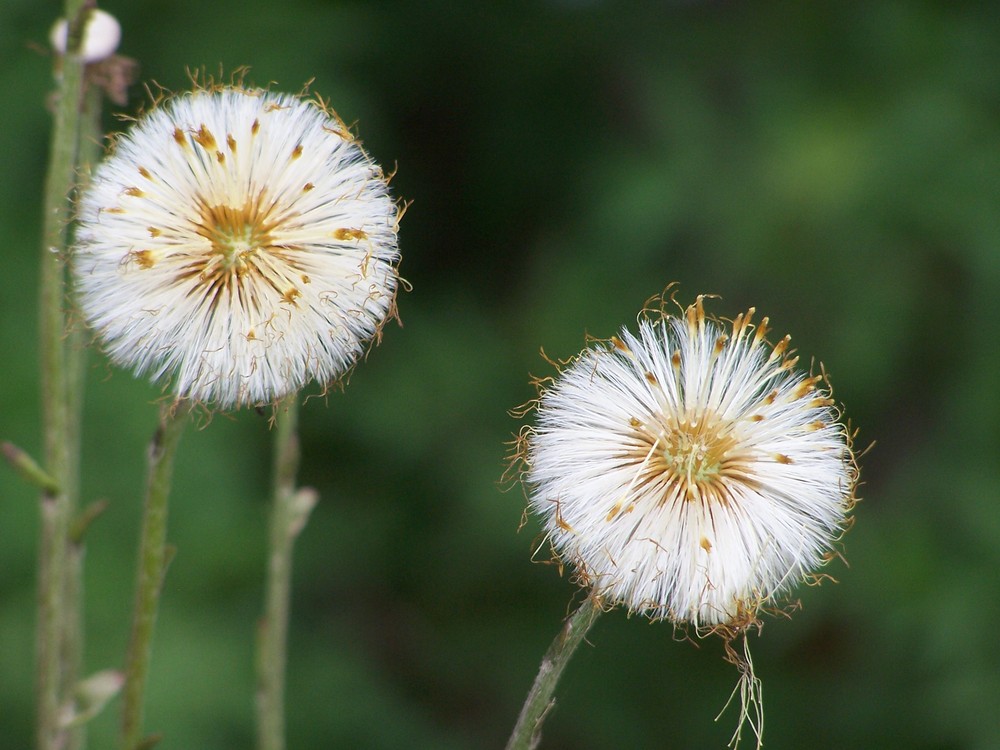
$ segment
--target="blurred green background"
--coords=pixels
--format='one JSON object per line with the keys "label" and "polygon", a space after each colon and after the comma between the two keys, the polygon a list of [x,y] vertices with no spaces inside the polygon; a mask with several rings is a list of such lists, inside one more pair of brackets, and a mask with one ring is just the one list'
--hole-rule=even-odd
{"label": "blurred green background", "polygon": [[[523,494],[498,488],[508,442],[521,425],[507,411],[533,396],[528,373],[549,374],[538,349],[561,358],[633,321],[644,300],[675,280],[686,302],[702,291],[720,294],[711,311],[728,317],[753,304],[810,359],[824,362],[866,454],[857,524],[845,540],[847,562],[830,566],[840,583],[801,590],[804,607],[792,620],[769,620],[751,648],[764,688],[767,748],[1000,748],[1000,504],[1000,347],[995,304],[1000,295],[1000,5],[962,2],[751,3],[540,0],[496,3],[222,0],[107,1],[125,29],[121,53],[139,59],[143,78],[177,91],[188,85],[184,68],[252,66],[251,80],[296,92],[308,79],[357,130],[375,159],[398,168],[393,189],[412,204],[402,224],[403,272],[414,288],[398,302],[404,327],[392,326],[345,390],[304,406],[302,483],[317,487],[322,499],[297,548],[288,686],[289,748],[502,748],[538,665],[576,590],[552,568],[529,561],[537,522],[520,529]],[[251,412],[217,418],[182,441],[169,526],[178,552],[169,572],[155,648],[147,727],[164,733],[163,750],[252,747],[252,640],[260,605],[270,460],[266,420]],[[737,719],[733,710],[714,722],[737,678],[718,642],[680,643],[669,628],[616,612],[601,619],[566,673],[542,748],[724,748]],[[6,0],[0,9],[0,253],[0,436],[39,454],[35,291],[51,78],[44,47],[56,3]],[[146,445],[155,423],[158,390],[90,354],[86,411],[84,497],[112,503],[90,534],[86,576],[89,671],[122,664],[125,646]],[[4,468],[0,473],[0,747],[31,747],[37,496]],[[92,748],[111,747],[118,704],[93,723]],[[145,101],[137,86],[125,113]]]}

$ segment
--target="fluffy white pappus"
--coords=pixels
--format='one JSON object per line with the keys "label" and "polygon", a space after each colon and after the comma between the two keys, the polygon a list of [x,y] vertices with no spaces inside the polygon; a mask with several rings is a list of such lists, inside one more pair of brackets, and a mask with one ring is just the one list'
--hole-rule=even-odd
{"label": "fluffy white pappus", "polygon": [[754,623],[760,608],[811,575],[831,557],[853,506],[857,471],[847,430],[841,422],[823,375],[809,376],[797,371],[786,338],[773,347],[765,339],[767,319],[753,326],[753,309],[726,325],[705,317],[701,297],[679,317],[664,314],[641,318],[638,337],[625,330],[605,344],[582,351],[539,395],[536,427],[528,433],[523,455],[530,506],[544,521],[545,535],[557,556],[575,569],[578,580],[609,604],[703,630],[720,628],[738,631]]}
{"label": "fluffy white pappus", "polygon": [[396,306],[399,208],[390,195],[386,178],[335,114],[316,102],[289,95],[236,87],[200,90],[167,99],[135,123],[95,172],[82,198],[72,260],[79,307],[114,363],[171,384],[176,395],[223,408],[270,403],[314,380],[325,385],[340,379],[366,350]]}

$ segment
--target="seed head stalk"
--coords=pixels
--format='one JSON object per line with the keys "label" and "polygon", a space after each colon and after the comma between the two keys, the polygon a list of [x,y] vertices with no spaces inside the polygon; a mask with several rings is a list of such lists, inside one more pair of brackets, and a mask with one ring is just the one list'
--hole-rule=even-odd
{"label": "seed head stalk", "polygon": [[542,724],[555,702],[553,695],[558,682],[569,661],[602,611],[601,602],[591,593],[577,610],[567,618],[561,630],[542,659],[535,681],[524,703],[515,727],[506,746],[506,750],[534,750],[540,744]]}
{"label": "seed head stalk", "polygon": [[318,498],[312,489],[296,489],[296,478],[299,462],[299,444],[297,430],[298,395],[294,392],[279,402],[275,410],[274,475],[263,618],[259,626],[257,644],[257,729],[259,750],[283,750],[285,746],[284,697],[293,546]]}
{"label": "seed head stalk", "polygon": [[134,609],[123,691],[122,750],[135,750],[149,746],[143,730],[144,702],[152,648],[152,641],[162,585],[169,560],[169,552],[166,544],[167,512],[176,450],[190,413],[190,402],[178,401],[161,406],[159,425],[150,444],[147,486],[141,534]]}

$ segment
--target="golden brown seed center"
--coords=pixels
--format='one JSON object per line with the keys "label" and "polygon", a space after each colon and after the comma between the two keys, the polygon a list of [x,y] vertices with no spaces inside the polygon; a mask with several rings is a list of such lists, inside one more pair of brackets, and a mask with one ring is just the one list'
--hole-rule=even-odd
{"label": "golden brown seed center", "polygon": [[649,435],[648,440],[655,445],[649,458],[648,471],[657,475],[667,491],[665,497],[679,497],[689,501],[718,502],[725,503],[728,497],[727,480],[735,478],[740,472],[741,458],[736,439],[726,427],[726,422],[711,415],[701,415],[693,419],[670,418],[662,421],[657,435]]}
{"label": "golden brown seed center", "polygon": [[265,250],[273,244],[270,229],[253,205],[248,205],[241,208],[235,208],[227,206],[204,206],[200,232],[211,242],[213,255],[219,256],[221,268],[226,271],[234,270],[239,275],[245,273],[255,254]]}
{"label": "golden brown seed center", "polygon": [[725,447],[716,435],[685,426],[664,435],[663,457],[666,469],[685,481],[703,483],[712,481],[719,474],[725,454]]}

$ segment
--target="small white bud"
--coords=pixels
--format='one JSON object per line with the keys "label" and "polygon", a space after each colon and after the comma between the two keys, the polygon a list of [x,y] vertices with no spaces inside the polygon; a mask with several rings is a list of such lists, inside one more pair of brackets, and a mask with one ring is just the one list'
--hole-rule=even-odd
{"label": "small white bud", "polygon": [[63,706],[60,721],[61,728],[70,728],[80,726],[98,715],[121,690],[125,680],[124,673],[111,669],[98,672],[77,683],[74,690],[74,697]]}
{"label": "small white bud", "polygon": [[[118,47],[121,37],[121,27],[116,18],[103,10],[91,10],[84,29],[84,36],[79,56],[84,63],[98,62],[112,55]],[[50,33],[50,44],[60,54],[66,54],[69,24],[66,19],[59,19],[54,25]]]}

